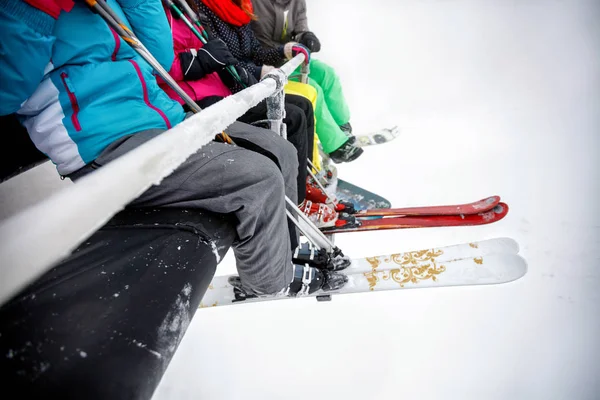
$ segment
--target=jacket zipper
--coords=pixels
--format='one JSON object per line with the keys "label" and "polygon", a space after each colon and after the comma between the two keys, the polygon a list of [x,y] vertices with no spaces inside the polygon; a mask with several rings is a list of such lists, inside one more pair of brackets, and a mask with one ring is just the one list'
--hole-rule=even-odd
{"label": "jacket zipper", "polygon": [[110,29],[110,30],[112,34],[115,41],[115,47],[111,56],[111,60],[114,61],[116,61],[117,53],[119,52],[120,46],[120,38],[116,32],[111,26]]}
{"label": "jacket zipper", "polygon": [[81,131],[81,126],[78,119],[78,114],[80,110],[78,102],[75,94],[69,81],[68,76],[65,72],[62,72],[60,76],[63,84],[68,95],[71,105],[72,109],[72,113],[71,120],[74,127],[77,132]]}
{"label": "jacket zipper", "polygon": [[139,66],[136,61],[130,59],[129,61],[133,66],[137,74],[139,79],[142,86],[143,96],[145,104],[150,108],[159,114],[165,123],[167,128],[167,129],[171,129],[171,124],[164,112],[157,107],[151,104],[148,93],[147,86]]}

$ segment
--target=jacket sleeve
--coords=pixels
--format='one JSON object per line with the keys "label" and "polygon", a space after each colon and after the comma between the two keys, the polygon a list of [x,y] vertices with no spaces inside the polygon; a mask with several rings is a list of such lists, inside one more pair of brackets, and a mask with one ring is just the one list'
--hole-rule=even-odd
{"label": "jacket sleeve", "polygon": [[294,30],[297,35],[304,32],[309,31],[307,17],[307,8],[305,0],[298,0],[298,7],[294,16],[295,23]]}
{"label": "jacket sleeve", "polygon": [[1,0],[0,5],[0,26],[2,26],[2,38],[0,42],[0,115],[5,115],[13,113],[19,110],[23,102],[31,96],[43,78],[45,69],[51,59],[52,49],[55,39],[52,33],[56,21],[47,14],[27,4],[21,0]]}
{"label": "jacket sleeve", "polygon": [[157,60],[164,69],[168,71],[171,67],[174,59],[173,41],[169,25],[162,5],[161,0],[118,0],[126,17],[132,28],[135,34],[148,50]]}
{"label": "jacket sleeve", "polygon": [[249,24],[245,28],[246,32],[244,34],[248,36],[251,42],[251,46],[252,52],[250,56],[252,62],[258,66],[267,65],[279,65],[285,57],[283,49],[283,46],[278,46],[274,48],[266,48],[259,42]]}

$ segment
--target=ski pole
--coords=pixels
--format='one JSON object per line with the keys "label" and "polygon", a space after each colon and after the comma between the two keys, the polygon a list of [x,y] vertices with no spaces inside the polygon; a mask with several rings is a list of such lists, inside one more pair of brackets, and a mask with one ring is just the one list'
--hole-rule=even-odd
{"label": "ski pole", "polygon": [[309,63],[303,63],[301,69],[301,83],[306,84],[308,84],[308,76],[310,72],[310,68]]}
{"label": "ski pole", "polygon": [[298,219],[295,217],[293,215],[290,211],[286,209],[286,214],[287,216],[298,229],[307,239],[315,248],[320,249],[326,247],[321,244],[317,243],[317,241],[310,236],[301,225]]}
{"label": "ski pole", "polygon": [[208,41],[208,35],[206,31],[202,25],[197,15],[190,7],[186,1],[187,0],[176,0],[178,4],[182,7],[184,11],[187,15],[194,23],[200,30],[200,32],[206,41],[207,39]]}
{"label": "ski pole", "polygon": [[328,252],[335,252],[335,249],[339,251],[333,243],[326,237],[324,233],[320,231],[312,221],[286,196],[285,200],[291,208],[298,216],[301,219],[309,226],[306,227],[313,231],[313,232],[309,234],[302,229],[301,230],[308,238],[312,238],[311,243],[312,241],[314,245],[316,241],[321,241],[327,245],[323,246],[322,244],[319,248],[325,247]]}
{"label": "ski pole", "polygon": [[133,48],[144,59],[179,96],[183,99],[193,112],[198,113],[201,109],[187,94],[151,54],[128,27],[124,24],[108,4],[103,0],[85,0],[89,7],[103,18],[111,28],[115,30],[119,36]]}
{"label": "ski pole", "polygon": [[311,158],[307,158],[307,161],[309,165],[315,171],[315,176],[320,183],[324,186],[323,181],[322,183],[319,179],[320,176],[326,183],[329,179],[325,176],[325,171],[324,167],[323,170],[319,172],[319,170],[313,163],[310,159]]}
{"label": "ski pole", "polygon": [[[203,44],[207,44],[207,38],[201,35],[196,28],[172,0],[162,0],[170,9],[174,11],[177,15]],[[230,65],[225,67],[236,81],[244,88],[247,86],[242,82],[240,77],[236,70]],[[185,1],[186,0],[182,0],[177,2],[182,6],[187,6],[187,14],[194,14]],[[201,26],[200,23],[196,16],[196,24]],[[204,33],[206,32],[202,27]]]}

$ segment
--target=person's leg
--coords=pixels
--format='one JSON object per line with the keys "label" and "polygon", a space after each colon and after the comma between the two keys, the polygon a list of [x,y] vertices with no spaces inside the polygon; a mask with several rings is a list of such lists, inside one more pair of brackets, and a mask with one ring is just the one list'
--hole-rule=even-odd
{"label": "person's leg", "polygon": [[[264,294],[276,293],[287,285],[292,277],[290,238],[286,223],[283,176],[277,164],[265,156],[238,146],[214,142],[210,142],[189,158],[158,185],[153,186],[131,203],[129,207],[155,207],[198,208],[222,214],[234,214],[237,219],[236,229],[237,237],[234,248],[239,276],[249,292]],[[123,138],[112,144],[95,160],[95,168],[99,167],[160,134],[162,130],[150,130]],[[284,139],[275,138],[283,150],[283,157],[294,160],[294,149]],[[75,180],[91,171],[71,175]]]}
{"label": "person's leg", "polygon": [[284,178],[285,190],[286,196],[296,203],[300,202],[299,198],[297,183],[297,177],[299,169],[296,155],[297,151],[291,142],[282,140],[280,136],[270,130],[240,122],[235,122],[224,131],[233,139],[234,143],[249,150],[257,152],[267,157],[277,164]]}
{"label": "person's leg", "polygon": [[306,120],[307,146],[308,146],[307,155],[310,159],[314,151],[315,123],[314,110],[313,106],[310,100],[300,95],[286,94],[286,102],[293,105],[297,107],[302,111],[305,116]]}
{"label": "person's leg", "polygon": [[326,63],[316,59],[312,59],[310,65],[310,72],[309,77],[315,81],[323,90],[324,99],[333,118],[338,125],[347,124],[350,120],[350,111],[344,95],[340,79],[334,69]]}
{"label": "person's leg", "polygon": [[234,238],[233,219],[201,210],[169,209],[129,209],[120,213],[105,226],[89,237],[72,253],[10,300],[0,306],[0,366],[4,398],[36,399],[135,400],[150,399],[188,327],[214,275],[219,258],[224,256]]}
{"label": "person's leg", "polygon": [[317,104],[314,110],[316,117],[316,132],[323,148],[323,151],[328,154],[338,149],[348,141],[348,138],[340,128],[329,111],[325,101],[323,91],[316,81],[309,79],[309,84],[317,90]]}
{"label": "person's leg", "polygon": [[155,206],[187,208],[199,208],[218,213],[234,213],[238,220],[236,227],[237,237],[234,248],[238,273],[244,286],[248,291],[258,294],[270,294],[277,293],[289,283],[292,277],[290,240],[286,221],[283,177],[276,164],[261,154],[228,144],[211,142],[193,155],[171,175],[163,180],[160,185],[152,187],[132,204],[143,207]]}
{"label": "person's leg", "polygon": [[[295,146],[297,153],[296,157],[298,162],[297,189],[298,191],[298,202],[301,202],[305,196],[305,187],[307,172],[306,166],[308,153],[307,121],[304,112],[299,108],[286,100],[285,105],[286,116],[283,121],[287,127],[287,140]],[[264,101],[252,108],[237,120],[247,123],[255,123],[266,119],[267,107]]]}
{"label": "person's leg", "polygon": [[[282,140],[281,137],[271,130],[265,129],[239,122],[236,122],[226,129],[226,132],[237,145],[264,155],[273,161],[277,164],[284,178],[286,196],[296,204],[302,201],[305,196],[306,187],[303,185],[300,194],[302,198],[300,201],[298,192],[300,180],[306,178],[306,169],[300,178],[297,156],[297,151],[291,142]],[[297,230],[294,224],[289,219],[287,220],[290,239],[290,247],[293,251],[299,246],[299,238]]]}
{"label": "person's leg", "polygon": [[296,106],[290,103],[286,99],[285,104],[286,116],[283,121],[287,127],[287,140],[294,145],[297,151],[298,169],[298,175],[297,179],[298,189],[298,202],[300,203],[304,200],[306,192],[307,160],[309,147],[307,129],[307,123],[306,118],[302,110]]}
{"label": "person's leg", "polygon": [[[320,156],[318,146],[319,142],[317,134],[315,135],[316,116],[314,112],[317,102],[317,91],[311,86],[307,84],[304,84],[290,80],[284,88],[286,95],[293,95],[300,96],[308,100],[312,106],[312,116],[313,114],[312,125],[313,138],[312,145],[312,152],[309,152],[313,165],[320,170],[321,168]],[[307,122],[309,126],[308,129],[310,132],[310,119],[307,117]]]}

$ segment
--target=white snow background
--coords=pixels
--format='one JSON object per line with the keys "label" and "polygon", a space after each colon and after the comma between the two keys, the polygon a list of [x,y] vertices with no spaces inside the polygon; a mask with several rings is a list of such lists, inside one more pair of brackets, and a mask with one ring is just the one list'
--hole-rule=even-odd
{"label": "white snow background", "polygon": [[[342,178],[387,197],[394,206],[432,205],[468,202],[498,193],[511,209],[505,220],[488,226],[417,229],[336,235],[336,243],[354,258],[506,236],[516,238],[529,265],[529,273],[518,281],[503,285],[396,291],[334,297],[330,304],[304,299],[198,310],[153,399],[312,399],[600,399],[600,318],[599,271],[600,219],[598,208],[600,156],[600,2],[593,0],[374,0],[368,1],[308,0],[310,26],[321,39],[323,50],[316,57],[337,67],[353,114],[351,121],[357,133],[398,123],[403,134],[390,144],[365,148],[365,154],[355,162],[337,167]],[[63,186],[50,162],[0,185],[1,218],[34,202]],[[235,272],[231,252],[219,266],[218,275]]]}

